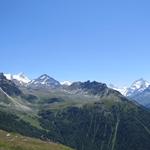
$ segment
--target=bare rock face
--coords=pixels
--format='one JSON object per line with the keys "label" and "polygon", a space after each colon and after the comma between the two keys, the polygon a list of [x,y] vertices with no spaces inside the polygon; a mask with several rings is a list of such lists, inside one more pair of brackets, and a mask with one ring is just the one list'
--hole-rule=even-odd
{"label": "bare rock face", "polygon": [[13,81],[6,79],[6,78],[3,73],[0,73],[0,88],[9,95],[12,96],[18,96],[22,94],[21,90],[17,87]]}

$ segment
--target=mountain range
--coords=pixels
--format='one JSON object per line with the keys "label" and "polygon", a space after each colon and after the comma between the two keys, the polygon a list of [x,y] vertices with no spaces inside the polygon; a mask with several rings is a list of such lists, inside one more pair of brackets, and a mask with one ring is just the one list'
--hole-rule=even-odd
{"label": "mountain range", "polygon": [[[65,85],[69,86],[74,82],[68,81],[64,81],[60,82],[46,74],[44,74],[40,76],[35,79],[32,80],[27,77],[24,73],[20,73],[15,75],[9,74],[4,74],[4,75],[8,80],[12,80],[13,82],[17,82],[21,84],[19,85],[30,86],[35,86],[39,87],[43,85],[44,86],[45,86],[49,87],[54,88],[61,85]],[[120,87],[122,88],[117,87],[112,84],[109,85],[109,87],[118,91],[125,96],[129,96],[134,95],[140,92],[142,92],[147,88],[149,87],[150,83],[142,78],[141,78],[137,80],[132,83],[130,87]]]}
{"label": "mountain range", "polygon": [[140,79],[139,79],[133,82],[130,87],[125,87],[121,88],[115,87],[115,86],[111,84],[110,86],[109,84],[109,87],[118,91],[124,95],[125,96],[131,99],[136,101],[140,104],[145,106],[148,107],[150,106],[150,90],[149,92],[150,87],[150,83],[142,78]]}
{"label": "mountain range", "polygon": [[4,75],[8,80],[12,80],[12,81],[17,83],[15,84],[26,86],[30,86],[38,88],[38,87],[41,88],[42,86],[42,89],[45,85],[45,88],[53,88],[57,87],[61,85],[68,85],[68,86],[72,84],[72,82],[68,81],[64,81],[60,82],[58,81],[46,74],[44,74],[40,76],[35,79],[32,80],[27,77],[24,73],[20,73],[18,74],[13,75],[11,74],[4,74]]}
{"label": "mountain range", "polygon": [[[70,86],[73,82],[68,81],[64,81],[60,82],[46,74],[44,74],[35,79],[32,80],[27,77],[24,73],[20,73],[15,75],[9,74],[4,74],[8,80],[12,80],[15,84],[21,86],[25,86],[29,88],[41,89],[42,88],[49,89],[53,89],[64,86]],[[147,107],[149,107],[150,105],[150,83],[142,78],[136,80],[132,83],[130,87],[124,87],[120,88],[115,86],[112,84],[109,85],[108,87],[109,87],[120,92],[123,95],[129,98],[130,99],[137,101],[138,103]]]}
{"label": "mountain range", "polygon": [[[24,75],[21,74],[16,80],[16,76],[11,75],[11,78],[1,73],[0,78],[0,129],[9,132],[20,134],[27,137],[37,138],[47,142],[60,143],[77,150],[150,150],[150,110],[131,99],[127,96],[122,95],[119,91],[109,88],[106,84],[95,81],[78,82],[74,82],[70,85],[63,85],[55,79],[45,74],[33,80],[24,81],[24,79],[29,79]],[[2,146],[0,142],[0,148],[8,147],[11,145],[3,145],[8,141],[4,141]],[[143,81],[138,81],[135,87],[146,87],[144,86],[139,86]],[[147,87],[142,92],[150,90]],[[43,150],[46,150],[43,144]],[[12,149],[18,149],[13,147]]]}
{"label": "mountain range", "polygon": [[112,84],[109,85],[109,87],[117,90],[123,94],[125,96],[131,96],[144,91],[145,89],[149,87],[150,83],[142,78],[141,78],[137,80],[132,83],[130,87],[125,87],[119,88],[115,86]]}

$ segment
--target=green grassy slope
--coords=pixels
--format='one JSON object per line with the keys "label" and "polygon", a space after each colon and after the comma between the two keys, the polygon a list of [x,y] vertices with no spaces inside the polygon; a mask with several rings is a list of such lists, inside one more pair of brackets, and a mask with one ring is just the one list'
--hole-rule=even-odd
{"label": "green grassy slope", "polygon": [[58,144],[51,142],[45,142],[37,139],[26,137],[16,134],[10,133],[0,130],[0,150],[72,150],[71,148],[64,146],[60,144]]}
{"label": "green grassy slope", "polygon": [[73,147],[78,150],[150,150],[150,118],[149,120],[150,113],[149,111],[130,102],[126,100],[118,101],[114,101],[111,99],[105,99],[105,100],[91,104],[87,104],[82,107],[69,107],[57,111],[47,110],[42,111],[40,114],[42,117],[41,121],[41,125],[45,128],[49,130],[49,135],[52,139],[60,142],[71,147]]}

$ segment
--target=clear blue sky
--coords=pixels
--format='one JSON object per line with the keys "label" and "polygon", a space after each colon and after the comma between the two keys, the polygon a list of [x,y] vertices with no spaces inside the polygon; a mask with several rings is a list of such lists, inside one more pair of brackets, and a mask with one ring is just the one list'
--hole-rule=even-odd
{"label": "clear blue sky", "polygon": [[117,85],[128,85],[134,80],[141,77],[145,78],[150,81],[150,0],[0,0],[0,71],[11,73],[25,72],[29,77],[34,78],[44,73],[46,73],[59,80],[95,80],[108,83],[113,83]]}

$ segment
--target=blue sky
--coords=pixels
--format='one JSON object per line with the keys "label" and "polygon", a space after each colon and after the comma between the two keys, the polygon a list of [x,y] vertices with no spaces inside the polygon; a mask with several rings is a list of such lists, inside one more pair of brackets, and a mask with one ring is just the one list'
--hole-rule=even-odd
{"label": "blue sky", "polygon": [[46,73],[59,80],[95,80],[108,83],[113,83],[117,85],[128,85],[134,80],[142,77],[150,81],[150,8],[149,10],[150,1],[146,0],[43,0],[0,0],[0,51],[1,55],[0,60],[0,70],[3,72],[12,73],[25,72],[29,77],[34,78],[44,73]]}

